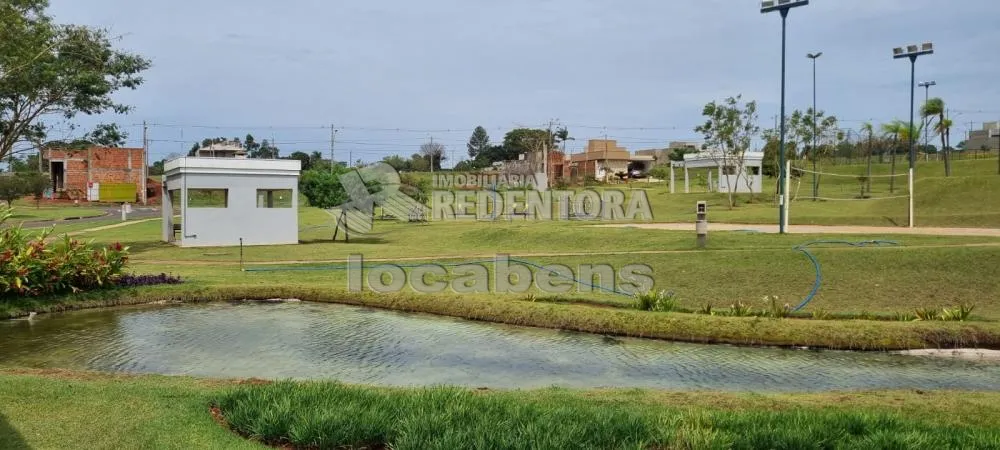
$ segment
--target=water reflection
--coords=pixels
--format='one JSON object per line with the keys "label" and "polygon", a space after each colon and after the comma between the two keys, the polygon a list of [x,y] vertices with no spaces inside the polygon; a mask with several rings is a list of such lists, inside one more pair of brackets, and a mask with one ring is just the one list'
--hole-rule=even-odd
{"label": "water reflection", "polygon": [[573,387],[643,387],[676,389],[763,390],[814,390],[904,388],[949,388],[1000,390],[1000,364],[871,353],[801,351],[674,343],[635,339],[612,339],[596,335],[478,323],[456,319],[374,310],[333,304],[212,304],[167,307],[94,310],[35,317],[33,321],[0,322],[0,364],[27,367],[55,367],[124,372],[179,374],[216,377],[333,378],[349,382],[397,385],[445,384],[499,387],[538,387],[554,385]]}

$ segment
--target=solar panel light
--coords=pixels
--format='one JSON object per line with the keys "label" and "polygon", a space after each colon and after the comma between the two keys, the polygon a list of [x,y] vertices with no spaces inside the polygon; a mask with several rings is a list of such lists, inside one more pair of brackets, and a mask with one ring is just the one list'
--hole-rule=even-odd
{"label": "solar panel light", "polygon": [[761,2],[761,13],[766,13],[775,11],[786,10],[795,7],[808,5],[809,0],[765,0]]}
{"label": "solar panel light", "polygon": [[908,45],[905,47],[898,47],[893,49],[893,58],[905,58],[928,54],[933,54],[933,44],[929,42],[918,45]]}

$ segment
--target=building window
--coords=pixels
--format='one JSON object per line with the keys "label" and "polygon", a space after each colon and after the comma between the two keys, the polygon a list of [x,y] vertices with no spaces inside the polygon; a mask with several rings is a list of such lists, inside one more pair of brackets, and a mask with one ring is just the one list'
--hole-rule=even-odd
{"label": "building window", "polygon": [[754,166],[747,166],[746,170],[750,175],[755,176],[760,175],[760,167]]}
{"label": "building window", "polygon": [[722,169],[722,173],[725,175],[736,175],[736,168],[733,166],[724,166]]}
{"label": "building window", "polygon": [[228,189],[187,189],[187,206],[190,208],[228,208]]}
{"label": "building window", "polygon": [[257,189],[257,208],[292,208],[292,195],[293,193],[291,189]]}
{"label": "building window", "polygon": [[181,189],[173,189],[168,191],[168,194],[170,198],[170,203],[172,211],[174,215],[181,214]]}

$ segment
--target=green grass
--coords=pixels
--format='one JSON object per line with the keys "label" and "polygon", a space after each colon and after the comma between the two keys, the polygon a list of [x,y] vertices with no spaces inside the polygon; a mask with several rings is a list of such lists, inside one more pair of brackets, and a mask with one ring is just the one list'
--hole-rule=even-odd
{"label": "green grass", "polygon": [[282,383],[234,388],[216,401],[228,423],[235,431],[262,441],[323,449],[384,446],[400,449],[504,448],[747,448],[859,448],[986,448],[1000,439],[998,428],[932,424],[894,413],[837,409],[729,410],[709,407],[681,408],[671,405],[637,405],[633,402],[600,401],[557,390],[528,393],[478,393],[455,389],[389,390],[346,386],[334,383]]}
{"label": "green grass", "polygon": [[43,206],[36,208],[33,202],[23,201],[17,201],[15,204],[14,216],[10,219],[13,224],[25,222],[62,220],[68,218],[82,218],[102,216],[106,212],[102,209],[93,207],[77,206],[61,206],[57,207],[49,206]]}
{"label": "green grass", "polygon": [[230,432],[213,420],[209,406],[216,404],[230,427],[240,432],[299,442],[355,444],[363,442],[393,443],[396,448],[963,448],[993,448],[1000,439],[1000,393],[903,391],[796,394],[770,394],[610,390],[576,391],[557,389],[518,391],[469,391],[445,388],[409,389],[384,389],[328,383],[278,383],[258,386],[227,380],[206,380],[182,377],[109,375],[82,372],[5,369],[0,370],[0,449],[91,447],[95,448],[208,448],[231,449],[267,448]]}

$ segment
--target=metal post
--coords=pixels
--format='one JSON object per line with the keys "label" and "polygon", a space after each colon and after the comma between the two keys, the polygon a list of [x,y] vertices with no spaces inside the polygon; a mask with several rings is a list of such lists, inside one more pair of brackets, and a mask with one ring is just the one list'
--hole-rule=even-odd
{"label": "metal post", "polygon": [[785,61],[786,39],[786,20],[789,9],[781,9],[780,13],[782,21],[781,52],[781,78],[780,109],[779,156],[779,233],[784,234],[786,219],[785,215],[786,211],[786,198],[785,180],[787,176],[785,165],[785,135],[786,129],[785,122]]}
{"label": "metal post", "polygon": [[914,179],[916,156],[915,150],[914,121],[915,75],[915,67],[916,55],[910,55],[911,67],[911,85],[910,108],[910,120],[908,133],[910,149],[910,164],[908,176],[909,203],[908,214],[908,224],[911,229],[914,225],[914,208],[913,204],[914,194]]}
{"label": "metal post", "polygon": [[[786,202],[782,207],[783,216],[783,220],[781,228],[783,234],[788,226],[789,220],[789,215],[788,211],[790,202]],[[786,176],[784,180],[784,185],[783,185],[785,192],[789,192],[790,179]],[[790,173],[790,161],[786,161],[784,169],[785,169],[786,173]]]}
{"label": "metal post", "polygon": [[908,172],[908,189],[909,193],[908,220],[908,227],[913,228],[915,224],[915,220],[914,215],[915,215],[914,204],[914,169],[911,167]]}
{"label": "metal post", "polygon": [[914,119],[915,93],[915,62],[918,56],[914,55],[910,55],[911,67],[911,85],[910,108],[910,120],[908,133],[910,150],[910,167],[912,170],[915,166],[916,158],[915,154]]}
{"label": "metal post", "polygon": [[813,169],[813,201],[817,201],[818,193],[817,162],[818,153],[817,152],[817,131],[818,129],[816,121],[816,58],[812,58],[813,66],[813,101],[812,118],[813,126],[812,153],[813,159],[812,163]]}

